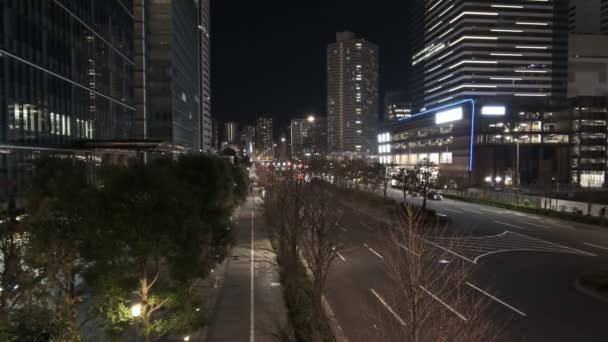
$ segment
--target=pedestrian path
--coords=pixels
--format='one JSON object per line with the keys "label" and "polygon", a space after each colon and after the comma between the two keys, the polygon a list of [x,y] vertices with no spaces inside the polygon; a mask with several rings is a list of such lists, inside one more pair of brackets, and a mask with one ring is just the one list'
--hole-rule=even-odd
{"label": "pedestrian path", "polygon": [[272,251],[264,225],[264,220],[258,213],[259,198],[250,195],[247,201],[236,213],[236,242],[224,265],[218,280],[219,290],[215,305],[210,312],[210,320],[205,336],[201,341],[217,342],[246,341],[254,342],[279,341],[288,341],[291,335],[288,326],[287,311],[285,307],[274,254]]}

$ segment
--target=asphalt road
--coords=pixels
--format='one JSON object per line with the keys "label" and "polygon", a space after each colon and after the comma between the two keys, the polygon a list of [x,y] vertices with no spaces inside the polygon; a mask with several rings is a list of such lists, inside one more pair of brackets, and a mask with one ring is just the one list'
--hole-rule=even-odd
{"label": "asphalt road", "polygon": [[[606,322],[608,318],[608,304],[578,292],[574,285],[577,276],[588,270],[608,269],[608,229],[569,221],[565,221],[475,204],[445,199],[441,201],[428,201],[427,206],[450,218],[448,232],[469,236],[464,247],[457,251],[449,251],[452,258],[459,258],[479,265],[479,270],[470,282],[480,290],[489,289],[487,293],[492,298],[494,319],[507,324],[505,339],[509,341],[608,341]],[[370,290],[381,287],[386,278],[382,270],[383,260],[383,247],[378,235],[387,228],[387,218],[375,216],[344,202],[340,210],[348,247],[335,262],[328,281],[327,298],[345,334],[350,341],[375,341],[374,314],[379,300]],[[402,193],[391,188],[390,196],[402,201]],[[422,198],[407,198],[410,202],[421,204]],[[442,241],[435,241],[439,247]]]}

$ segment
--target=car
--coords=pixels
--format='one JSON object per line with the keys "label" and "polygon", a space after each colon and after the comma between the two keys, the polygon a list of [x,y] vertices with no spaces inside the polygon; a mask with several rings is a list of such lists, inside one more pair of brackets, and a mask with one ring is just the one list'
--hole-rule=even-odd
{"label": "car", "polygon": [[430,192],[427,194],[427,198],[433,200],[442,200],[442,195],[436,192]]}
{"label": "car", "polygon": [[418,197],[420,196],[419,193],[415,192],[410,193],[410,196],[413,197]]}

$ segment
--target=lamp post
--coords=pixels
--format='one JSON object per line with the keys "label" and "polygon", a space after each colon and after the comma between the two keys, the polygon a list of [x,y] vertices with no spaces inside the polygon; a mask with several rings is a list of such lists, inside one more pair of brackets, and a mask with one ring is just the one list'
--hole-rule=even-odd
{"label": "lamp post", "polygon": [[519,188],[520,185],[520,170],[519,166],[520,154],[520,150],[519,139],[515,139],[516,141],[516,173],[517,181],[516,183]]}
{"label": "lamp post", "polygon": [[135,303],[131,308],[131,314],[134,319],[135,340],[135,342],[139,341],[138,340],[138,317],[140,317],[142,308],[141,304],[137,303]]}

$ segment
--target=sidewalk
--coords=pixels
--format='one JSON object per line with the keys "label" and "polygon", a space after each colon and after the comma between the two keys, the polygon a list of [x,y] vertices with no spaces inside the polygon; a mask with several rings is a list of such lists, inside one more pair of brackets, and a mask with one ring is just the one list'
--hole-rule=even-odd
{"label": "sidewalk", "polygon": [[220,265],[216,273],[217,289],[215,304],[210,310],[210,321],[202,340],[210,342],[249,341],[289,341],[291,335],[288,328],[288,317],[284,302],[274,255],[271,248],[264,225],[264,219],[257,213],[257,206],[262,200],[258,197],[249,196],[247,201],[235,214],[236,242],[224,264]]}

